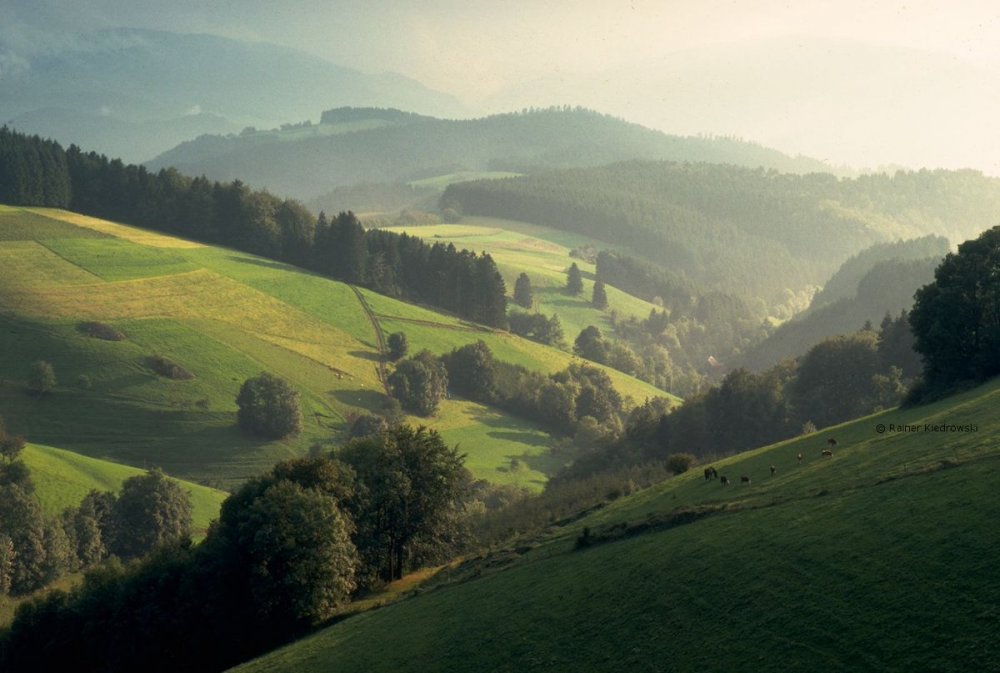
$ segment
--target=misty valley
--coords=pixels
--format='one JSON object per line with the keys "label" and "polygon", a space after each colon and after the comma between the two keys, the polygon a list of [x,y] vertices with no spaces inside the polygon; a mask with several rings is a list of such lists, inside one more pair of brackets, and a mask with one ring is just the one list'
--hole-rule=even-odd
{"label": "misty valley", "polygon": [[[1000,446],[1000,168],[988,128],[976,144],[949,134],[974,127],[956,111],[978,90],[984,115],[992,110],[990,25],[966,7],[950,16],[969,54],[954,56],[950,42],[912,37],[942,18],[918,7],[901,23],[860,7],[883,32],[843,33],[820,6],[720,17],[695,4],[561,7],[519,3],[508,17],[492,2],[458,12],[448,2],[404,3],[383,14],[355,2],[292,3],[279,19],[273,9],[88,0],[75,9],[13,2],[0,29],[0,670],[7,671],[733,671],[983,671],[995,668]],[[911,144],[901,134],[919,123],[928,137]],[[553,38],[560,21],[580,45]]]}

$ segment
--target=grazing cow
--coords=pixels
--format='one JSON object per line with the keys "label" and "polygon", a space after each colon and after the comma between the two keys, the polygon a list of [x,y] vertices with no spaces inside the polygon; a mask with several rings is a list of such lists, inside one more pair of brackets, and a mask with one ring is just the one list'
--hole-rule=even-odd
{"label": "grazing cow", "polygon": [[776,469],[774,465],[770,465],[770,473],[772,477],[775,475],[776,471]]}
{"label": "grazing cow", "polygon": [[803,456],[801,452],[800,451],[797,455],[798,464],[799,463],[801,463],[803,459]]}
{"label": "grazing cow", "polygon": [[741,476],[741,484],[751,485],[751,478],[748,476]]}
{"label": "grazing cow", "polygon": [[730,483],[729,479],[725,476],[721,476],[720,478],[720,482],[722,486],[728,486]]}
{"label": "grazing cow", "polygon": [[704,477],[706,481],[713,479],[714,468],[710,466],[704,469]]}
{"label": "grazing cow", "polygon": [[836,439],[831,437],[827,441],[828,445],[832,448],[835,448],[838,444]]}
{"label": "grazing cow", "polygon": [[832,457],[833,453],[831,450],[823,450],[821,455],[825,457]]}

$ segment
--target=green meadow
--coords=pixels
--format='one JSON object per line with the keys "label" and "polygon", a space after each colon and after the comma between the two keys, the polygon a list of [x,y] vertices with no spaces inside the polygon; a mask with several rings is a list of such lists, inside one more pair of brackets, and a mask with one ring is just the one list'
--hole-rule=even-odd
{"label": "green meadow", "polygon": [[[592,306],[591,299],[595,277],[595,265],[569,256],[571,249],[591,245],[604,249],[610,246],[576,234],[522,222],[484,217],[464,217],[461,224],[446,224],[415,227],[393,227],[393,231],[403,231],[431,242],[447,242],[479,252],[486,251],[494,258],[511,295],[517,278],[522,272],[527,273],[531,281],[535,300],[533,310],[547,315],[558,314],[569,346],[584,327],[595,325],[605,332],[613,332],[610,316],[612,310],[622,317],[645,318],[657,306],[607,285],[608,308],[600,311]],[[574,261],[580,269],[584,280],[584,290],[580,295],[572,296],[565,293],[566,271]]]}
{"label": "green meadow", "polygon": [[[28,443],[22,456],[30,471],[36,494],[47,516],[55,516],[67,508],[74,507],[92,490],[117,492],[126,479],[145,473],[141,469],[91,458],[57,448]],[[212,520],[218,518],[219,508],[227,493],[196,484],[178,480],[179,484],[190,494],[193,510],[193,525],[199,537],[204,534]]]}
{"label": "green meadow", "polygon": [[[714,463],[732,485],[705,480],[700,468],[611,503],[588,516],[507,549],[472,559],[426,583],[406,600],[343,621],[237,669],[249,673],[273,671],[623,671],[994,671],[1000,647],[995,635],[1000,586],[997,568],[1000,466],[1000,380],[926,407],[888,411]],[[598,542],[581,550],[574,545],[585,526]],[[371,646],[390,633],[393,647]],[[834,437],[833,456],[821,455]]]}
{"label": "green meadow", "polygon": [[[59,210],[0,208],[0,346],[0,410],[12,428],[36,442],[135,467],[162,467],[169,475],[228,488],[282,460],[304,454],[315,444],[330,446],[343,439],[348,422],[358,414],[380,408],[386,399],[377,368],[379,357],[374,328],[351,287],[284,264]],[[538,489],[560,464],[548,455],[548,436],[532,424],[460,399],[445,400],[436,418],[410,420],[438,428],[449,443],[460,444],[476,477]],[[570,364],[570,354],[363,290],[384,332],[406,331],[413,351],[427,348],[439,354],[482,338],[500,359],[550,373]],[[266,370],[290,380],[300,392],[305,422],[302,434],[280,441],[264,441],[243,435],[236,427],[235,396],[243,380]],[[41,397],[27,394],[25,383],[31,362],[49,360],[55,369],[59,385]],[[638,401],[664,393],[636,379],[608,370],[620,391]],[[152,356],[164,356],[192,374],[188,380],[171,380],[158,375],[150,365]],[[104,341],[79,330],[82,322],[101,322],[125,334],[122,341]],[[516,457],[519,470],[509,469]]]}

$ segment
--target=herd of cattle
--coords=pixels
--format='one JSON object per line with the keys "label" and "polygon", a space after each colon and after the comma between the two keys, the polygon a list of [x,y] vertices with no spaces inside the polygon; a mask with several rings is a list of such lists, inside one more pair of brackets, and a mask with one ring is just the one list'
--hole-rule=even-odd
{"label": "herd of cattle", "polygon": [[[720,476],[716,468],[712,466],[709,466],[704,469],[704,477],[706,481],[718,479],[722,486],[726,486],[730,485],[730,481],[728,477],[724,475]],[[821,456],[826,457],[833,457],[833,450],[837,445],[837,440],[830,437],[827,441],[829,448],[821,450]],[[744,485],[751,485],[751,477],[746,475],[740,476],[740,483]],[[773,478],[777,470],[773,464],[769,466],[770,474]],[[797,455],[798,462],[800,465],[803,459],[803,455],[800,451]]]}

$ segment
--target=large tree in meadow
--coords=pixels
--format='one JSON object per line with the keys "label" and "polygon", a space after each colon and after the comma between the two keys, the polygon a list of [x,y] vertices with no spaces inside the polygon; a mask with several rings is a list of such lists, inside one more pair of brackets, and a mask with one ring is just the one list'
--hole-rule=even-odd
{"label": "large tree in meadow", "polygon": [[236,401],[239,408],[238,415],[238,424],[243,430],[262,437],[277,439],[300,432],[302,425],[302,415],[299,402],[299,394],[288,381],[265,372],[255,377],[246,380],[239,391]]}

